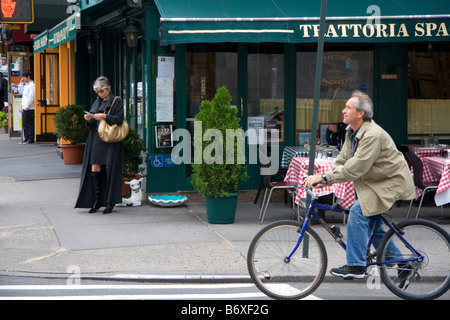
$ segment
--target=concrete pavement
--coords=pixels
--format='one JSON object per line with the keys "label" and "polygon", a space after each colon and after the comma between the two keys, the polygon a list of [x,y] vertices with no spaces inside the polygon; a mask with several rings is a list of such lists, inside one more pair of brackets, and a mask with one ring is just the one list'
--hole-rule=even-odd
{"label": "concrete pavement", "polygon": [[[79,272],[84,277],[160,280],[216,280],[245,281],[249,279],[246,263],[247,250],[252,237],[263,227],[258,223],[259,206],[251,203],[239,203],[235,223],[226,225],[214,225],[207,222],[205,204],[188,202],[184,207],[164,208],[148,204],[137,207],[116,207],[112,214],[104,215],[100,212],[88,214],[86,209],[73,209],[77,194],[81,165],[64,165],[63,160],[58,156],[54,145],[19,145],[20,138],[11,139],[2,132],[0,138],[0,275],[21,275],[67,277]],[[345,253],[320,227],[314,226],[326,244],[329,261],[328,268],[345,264]],[[263,225],[292,217],[291,209],[283,203],[275,203],[270,205]],[[422,208],[421,217],[438,220],[440,216],[440,210],[431,206]],[[405,219],[407,204],[393,210],[392,215],[399,221]],[[442,226],[449,232],[449,225]],[[340,227],[344,235],[346,227]],[[334,219],[343,220],[340,215]],[[443,212],[448,215],[448,207]]]}

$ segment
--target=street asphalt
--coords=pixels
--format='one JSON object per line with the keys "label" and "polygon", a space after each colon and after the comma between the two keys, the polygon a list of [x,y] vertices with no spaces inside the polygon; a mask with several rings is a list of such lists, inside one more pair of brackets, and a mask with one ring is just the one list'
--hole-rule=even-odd
{"label": "street asphalt", "polygon": [[[11,138],[2,131],[0,140],[0,275],[41,276],[68,278],[77,273],[83,278],[105,278],[154,281],[249,281],[246,260],[249,243],[257,232],[265,225],[277,220],[293,218],[291,208],[283,203],[270,204],[263,226],[258,222],[259,204],[239,203],[234,224],[208,224],[204,203],[190,203],[177,207],[159,207],[146,202],[137,207],[116,207],[111,214],[103,215],[101,211],[90,215],[87,209],[74,209],[74,204],[78,193],[81,165],[64,165],[55,145],[42,144],[20,145],[20,138]],[[328,269],[345,264],[345,253],[321,227],[313,226],[325,242],[329,259]],[[437,221],[441,220],[440,209],[431,206],[421,209],[421,217]],[[405,219],[408,203],[390,211],[397,222]],[[344,237],[346,229],[342,222],[342,216],[327,214],[327,218],[337,220]],[[447,206],[444,212],[448,223],[449,215]],[[441,224],[449,232],[450,224]]]}

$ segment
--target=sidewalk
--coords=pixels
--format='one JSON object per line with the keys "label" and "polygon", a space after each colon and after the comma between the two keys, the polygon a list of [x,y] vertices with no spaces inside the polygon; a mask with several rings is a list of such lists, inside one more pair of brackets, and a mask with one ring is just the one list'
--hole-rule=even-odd
{"label": "sidewalk", "polygon": [[[216,225],[207,223],[205,204],[188,202],[184,207],[164,208],[148,204],[137,207],[116,207],[112,214],[104,215],[100,212],[88,214],[86,209],[73,209],[77,194],[81,165],[64,165],[62,159],[58,156],[54,145],[19,145],[20,138],[11,139],[2,132],[0,138],[0,275],[52,276],[65,278],[79,271],[82,277],[108,277],[138,280],[208,280],[249,281],[246,259],[249,244],[253,237],[262,227],[258,222],[259,206],[251,203],[238,203],[235,224]],[[314,226],[325,242],[329,259],[328,268],[345,264],[345,252],[328,236],[323,228]],[[283,203],[274,203],[269,206],[264,225],[277,220],[292,218],[291,208]],[[440,219],[440,208],[426,207],[422,209],[421,218]],[[398,222],[406,217],[407,203],[391,212]],[[450,230],[449,225],[442,225],[446,230]],[[333,217],[342,221],[342,216]],[[344,236],[346,228],[341,226]],[[443,212],[448,215],[448,207]]]}

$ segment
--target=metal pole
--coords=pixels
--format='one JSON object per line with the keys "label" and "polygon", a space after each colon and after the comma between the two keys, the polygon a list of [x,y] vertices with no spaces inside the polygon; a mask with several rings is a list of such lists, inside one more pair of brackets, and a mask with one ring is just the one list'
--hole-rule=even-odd
{"label": "metal pole", "polygon": [[[314,92],[314,97],[313,112],[311,134],[310,144],[309,161],[308,175],[314,175],[314,165],[316,149],[316,142],[317,138],[316,135],[318,127],[319,106],[322,68],[324,45],[325,28],[326,16],[327,4],[327,0],[321,0],[321,10],[319,30],[319,35],[317,56],[316,63],[315,79]],[[307,212],[311,201],[311,197],[308,193],[306,204],[306,212]]]}
{"label": "metal pole", "polygon": [[[322,68],[323,55],[324,45],[325,25],[327,2],[327,0],[321,0],[321,10],[319,30],[319,36],[317,56],[316,65],[315,77],[314,98],[313,113],[310,144],[309,159],[308,175],[314,174],[314,166],[316,147],[316,136],[318,125],[319,106],[320,96],[320,92]],[[302,255],[305,258],[309,256],[309,238],[306,234],[303,240]],[[307,192],[306,207],[306,213],[308,213],[311,201],[311,197]]]}

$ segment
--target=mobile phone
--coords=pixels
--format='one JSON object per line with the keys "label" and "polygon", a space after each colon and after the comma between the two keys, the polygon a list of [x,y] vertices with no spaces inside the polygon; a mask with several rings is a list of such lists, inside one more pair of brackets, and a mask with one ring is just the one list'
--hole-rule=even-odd
{"label": "mobile phone", "polygon": [[83,112],[86,114],[92,114],[90,112],[86,111]]}

